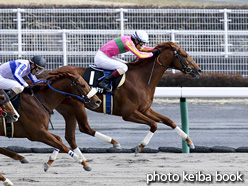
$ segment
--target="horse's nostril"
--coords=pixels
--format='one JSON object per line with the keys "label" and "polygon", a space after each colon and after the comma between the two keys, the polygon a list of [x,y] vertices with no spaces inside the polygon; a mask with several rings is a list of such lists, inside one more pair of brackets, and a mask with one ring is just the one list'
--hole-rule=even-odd
{"label": "horse's nostril", "polygon": [[101,104],[101,100],[97,101],[96,100],[96,104],[100,105]]}
{"label": "horse's nostril", "polygon": [[14,119],[18,119],[20,117],[18,115],[14,115],[13,117]]}

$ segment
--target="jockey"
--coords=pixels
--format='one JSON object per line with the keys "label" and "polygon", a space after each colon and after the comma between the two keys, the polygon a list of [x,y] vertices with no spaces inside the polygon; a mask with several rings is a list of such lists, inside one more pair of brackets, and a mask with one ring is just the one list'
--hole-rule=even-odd
{"label": "jockey", "polygon": [[10,94],[10,98],[12,98],[16,95],[20,93],[24,90],[31,95],[33,95],[33,91],[32,89],[22,77],[27,76],[31,81],[33,83],[37,82],[38,80],[35,75],[39,75],[45,69],[46,61],[43,57],[39,56],[35,56],[30,59],[32,60],[18,60],[10,61],[1,65],[0,68],[0,87],[1,87],[6,90],[12,90]]}
{"label": "jockey", "polygon": [[103,46],[96,54],[94,58],[94,61],[97,67],[104,69],[110,70],[114,70],[113,72],[102,79],[99,83],[99,87],[103,88],[107,91],[111,90],[108,85],[109,82],[115,78],[123,74],[128,70],[128,66],[126,65],[126,61],[120,59],[114,56],[130,51],[137,57],[142,59],[147,58],[149,58],[155,55],[156,57],[159,53],[160,52],[158,50],[154,51],[154,48],[150,47],[145,47],[144,45],[149,42],[148,38],[148,34],[144,31],[142,30],[138,30],[140,31],[135,31],[133,35],[131,36],[123,36],[110,41]]}

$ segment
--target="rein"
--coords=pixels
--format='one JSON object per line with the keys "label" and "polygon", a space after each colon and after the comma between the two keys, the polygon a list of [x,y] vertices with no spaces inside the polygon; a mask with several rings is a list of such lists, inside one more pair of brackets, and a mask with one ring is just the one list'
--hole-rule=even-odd
{"label": "rein", "polygon": [[[49,84],[51,82],[49,80],[43,79],[45,80],[41,80],[35,83],[35,84],[43,82],[47,82],[47,86],[54,91],[62,94],[75,97],[81,100],[85,103],[86,103],[86,99],[83,97],[77,96],[79,95],[72,94],[65,92],[55,89]],[[78,80],[79,76],[75,81],[72,82],[73,85],[77,87],[76,85],[75,84],[76,80]],[[78,88],[77,88],[77,92],[78,90],[81,96],[82,95],[83,96],[81,92],[80,92]]]}
{"label": "rein", "polygon": [[[50,110],[41,102],[39,98],[38,93],[37,94],[37,98],[35,95],[33,96],[40,104],[40,106],[41,104],[44,109],[45,110],[52,115],[54,114],[54,112]],[[53,131],[54,129],[53,125],[51,119],[51,118],[52,117],[48,116],[49,122],[51,125]]]}

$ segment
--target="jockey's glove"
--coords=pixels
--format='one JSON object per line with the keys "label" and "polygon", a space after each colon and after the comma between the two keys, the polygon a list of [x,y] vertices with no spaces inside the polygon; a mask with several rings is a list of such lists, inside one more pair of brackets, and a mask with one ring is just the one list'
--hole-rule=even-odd
{"label": "jockey's glove", "polygon": [[33,95],[33,91],[31,87],[28,86],[24,88],[24,92],[29,93],[27,94]]}
{"label": "jockey's glove", "polygon": [[156,51],[152,52],[154,57],[157,57],[161,52],[158,50],[154,50]]}

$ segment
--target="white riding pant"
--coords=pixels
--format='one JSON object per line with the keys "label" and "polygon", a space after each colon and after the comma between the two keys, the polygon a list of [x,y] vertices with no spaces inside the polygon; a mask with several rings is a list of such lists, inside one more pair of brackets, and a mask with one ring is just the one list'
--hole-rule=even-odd
{"label": "white riding pant", "polygon": [[125,63],[127,62],[114,56],[110,58],[111,57],[109,57],[104,53],[102,51],[98,51],[95,56],[94,59],[94,61],[97,67],[108,70],[124,69],[123,70],[124,72],[120,74],[120,75],[124,73],[128,70],[128,66]]}
{"label": "white riding pant", "polygon": [[0,88],[7,90],[12,90],[17,94],[21,93],[24,89],[25,88],[16,81],[11,79],[7,79],[3,77],[0,74]]}

